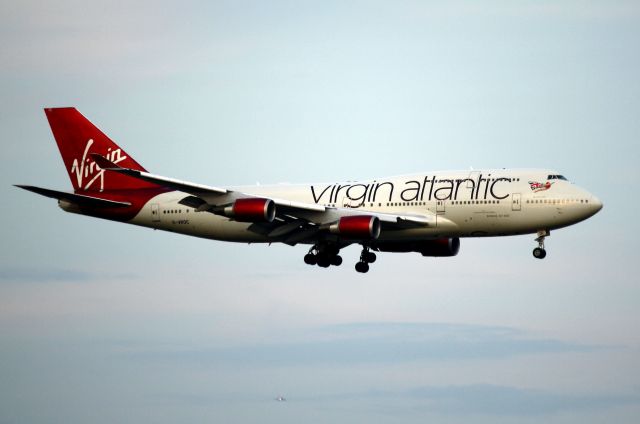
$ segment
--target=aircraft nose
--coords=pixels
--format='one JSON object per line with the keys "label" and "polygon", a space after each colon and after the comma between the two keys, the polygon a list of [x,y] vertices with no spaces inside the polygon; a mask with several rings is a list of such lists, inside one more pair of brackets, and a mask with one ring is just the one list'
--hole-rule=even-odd
{"label": "aircraft nose", "polygon": [[593,210],[593,212],[594,214],[601,210],[603,206],[603,203],[595,196],[591,196],[590,204]]}

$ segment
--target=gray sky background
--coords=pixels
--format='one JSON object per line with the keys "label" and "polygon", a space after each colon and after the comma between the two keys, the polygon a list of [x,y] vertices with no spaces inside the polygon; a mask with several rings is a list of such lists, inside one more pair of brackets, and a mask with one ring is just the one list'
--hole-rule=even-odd
{"label": "gray sky background", "polygon": [[[640,289],[637,282],[637,259],[640,110],[640,4],[634,1],[334,2],[18,2],[0,1],[0,141],[1,145],[0,308],[0,423],[139,422],[324,423],[328,422],[635,423],[640,415]],[[355,274],[356,247],[344,250],[345,266],[324,270],[303,265],[304,247],[235,245],[196,239],[66,214],[52,201],[11,187],[15,182],[68,190],[70,184],[42,110],[46,106],[75,106],[152,172],[213,185],[333,181],[431,170],[476,167],[551,167],[603,199],[605,209],[588,221],[554,233],[547,241],[548,256],[543,262],[532,259],[533,236],[463,241],[460,256],[448,259],[383,253],[368,275]],[[288,402],[273,401],[281,393]]]}

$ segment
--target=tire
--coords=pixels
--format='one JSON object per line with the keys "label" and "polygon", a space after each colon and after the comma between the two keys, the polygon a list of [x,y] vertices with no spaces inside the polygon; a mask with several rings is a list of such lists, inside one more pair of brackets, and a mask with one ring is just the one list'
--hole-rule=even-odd
{"label": "tire", "polygon": [[376,261],[377,257],[375,253],[371,252],[367,252],[366,255],[365,260],[366,258],[366,262],[370,263],[374,263]]}
{"label": "tire", "polygon": [[326,247],[324,250],[329,256],[334,256],[339,254],[340,249],[335,245],[332,244],[327,246]]}
{"label": "tire", "polygon": [[342,264],[343,260],[341,256],[339,255],[335,255],[331,260],[331,265],[335,266],[339,266]]}
{"label": "tire", "polygon": [[365,262],[357,262],[355,266],[356,271],[360,273],[365,273],[369,271],[369,265]]}
{"label": "tire", "polygon": [[304,256],[304,262],[309,265],[316,265],[317,261],[317,259],[315,255],[310,253]]}
{"label": "tire", "polygon": [[542,248],[538,247],[533,250],[533,256],[538,259],[544,259],[546,256],[546,250]]}
{"label": "tire", "polygon": [[317,260],[317,265],[323,268],[326,268],[330,266],[331,264],[330,259],[325,255],[318,255]]}

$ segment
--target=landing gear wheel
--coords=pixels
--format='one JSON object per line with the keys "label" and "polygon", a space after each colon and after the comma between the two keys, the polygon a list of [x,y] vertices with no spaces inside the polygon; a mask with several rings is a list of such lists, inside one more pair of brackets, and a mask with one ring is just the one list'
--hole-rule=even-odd
{"label": "landing gear wheel", "polygon": [[323,253],[319,253],[317,256],[317,265],[321,267],[326,268],[330,266],[331,264],[331,259],[328,255]]}
{"label": "landing gear wheel", "polygon": [[311,265],[317,265],[323,268],[327,268],[332,265],[337,266],[342,265],[342,258],[339,254],[340,249],[336,244],[319,243],[312,246],[308,252],[304,257],[304,263]]}
{"label": "landing gear wheel", "polygon": [[375,262],[377,258],[375,253],[369,251],[364,255],[363,255],[366,262],[369,263],[373,263]]}
{"label": "landing gear wheel", "polygon": [[365,273],[369,271],[369,265],[365,262],[357,262],[355,266],[355,270],[360,273]]}
{"label": "landing gear wheel", "polygon": [[355,267],[356,271],[361,273],[365,273],[369,271],[369,263],[375,262],[377,258],[375,253],[371,252],[368,246],[363,245],[363,249],[360,256],[360,261],[356,263]]}
{"label": "landing gear wheel", "polygon": [[546,256],[546,250],[543,248],[538,247],[533,250],[533,256],[538,259],[544,259]]}
{"label": "landing gear wheel", "polygon": [[313,253],[308,253],[308,254],[304,256],[304,262],[309,265],[316,265],[317,263],[317,259],[316,255],[312,254]]}
{"label": "landing gear wheel", "polygon": [[317,263],[318,266],[324,268],[328,268],[331,264],[327,259],[319,259]]}
{"label": "landing gear wheel", "polygon": [[544,259],[546,256],[546,252],[544,244],[545,237],[549,236],[550,232],[547,230],[540,230],[536,233],[538,237],[534,240],[538,243],[538,247],[533,250],[533,256],[538,259]]}

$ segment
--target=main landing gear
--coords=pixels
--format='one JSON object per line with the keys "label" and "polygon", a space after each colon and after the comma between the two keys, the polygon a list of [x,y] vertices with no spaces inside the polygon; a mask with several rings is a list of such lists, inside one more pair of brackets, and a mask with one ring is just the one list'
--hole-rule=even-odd
{"label": "main landing gear", "polygon": [[364,246],[360,257],[360,261],[355,264],[355,270],[360,273],[365,273],[369,271],[369,263],[373,263],[377,260],[376,254],[370,251],[368,247]]}
{"label": "main landing gear", "polygon": [[337,246],[328,244],[323,244],[321,245],[314,245],[304,257],[304,263],[311,265],[317,265],[321,267],[326,268],[332,265],[335,266],[340,266],[342,263],[342,258],[339,254],[339,249]]}
{"label": "main landing gear", "polygon": [[[340,266],[343,261],[342,257],[339,255],[340,249],[336,244],[315,244],[304,257],[304,262],[309,265],[317,265],[324,268],[328,268],[330,266]],[[370,251],[369,247],[364,246],[360,256],[360,260],[356,263],[355,268],[358,273],[365,273],[369,271],[369,264],[375,262],[377,258],[375,253]]]}
{"label": "main landing gear", "polygon": [[545,237],[549,236],[550,232],[546,230],[542,230],[537,233],[538,237],[534,240],[538,243],[538,247],[534,248],[533,251],[533,256],[538,259],[544,259],[546,256],[546,251],[544,247],[544,243]]}

